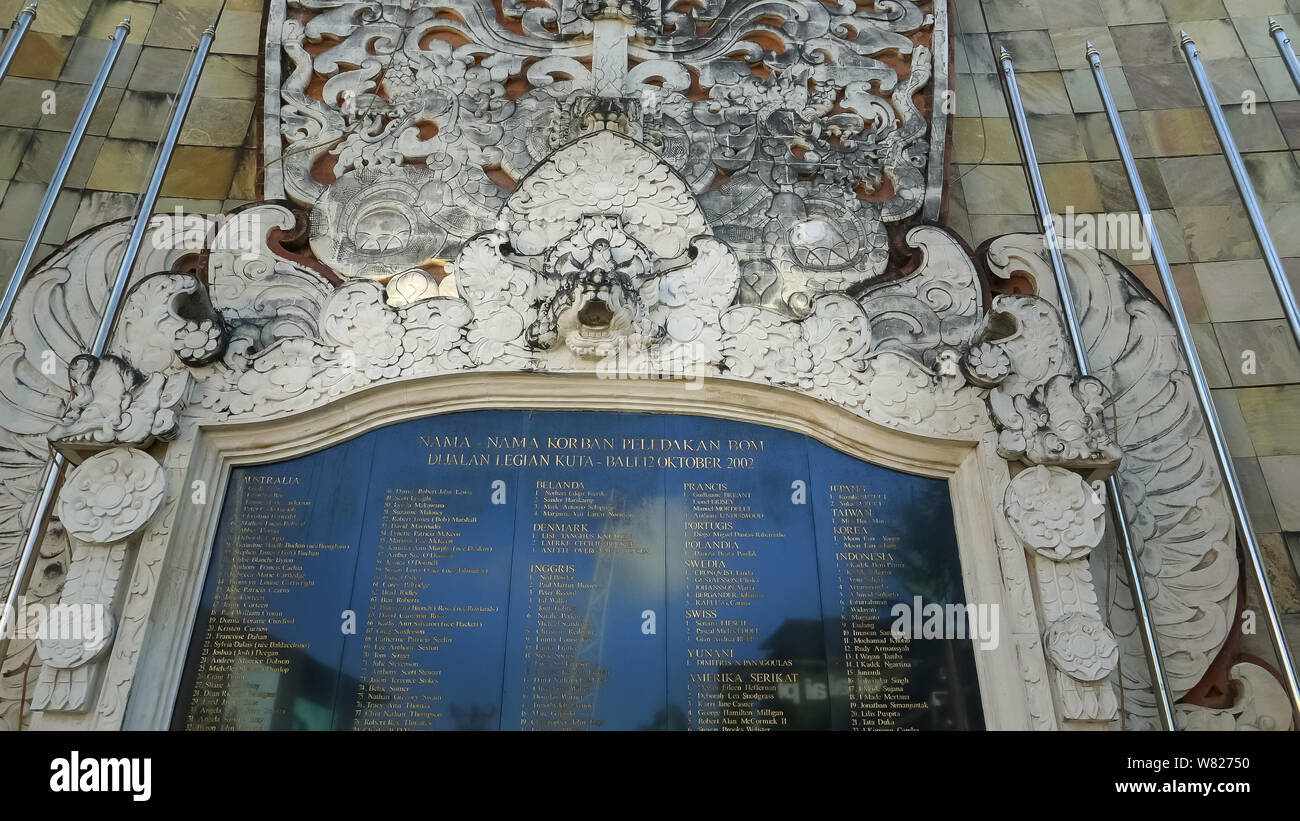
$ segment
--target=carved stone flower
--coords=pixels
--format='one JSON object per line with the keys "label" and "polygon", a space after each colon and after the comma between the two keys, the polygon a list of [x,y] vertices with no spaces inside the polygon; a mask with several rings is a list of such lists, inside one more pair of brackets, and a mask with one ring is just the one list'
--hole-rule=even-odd
{"label": "carved stone flower", "polygon": [[1045,634],[1044,641],[1049,659],[1056,668],[1079,681],[1090,682],[1102,680],[1115,669],[1118,659],[1118,649],[1116,641],[1108,629],[1095,617],[1080,612],[1064,616],[1051,624]]}
{"label": "carved stone flower", "polygon": [[1077,474],[1061,468],[1040,465],[1021,472],[1009,484],[1004,499],[1004,507],[1009,523],[1024,545],[1053,560],[1065,560],[1082,556],[1100,543],[1104,525],[1104,510],[1099,491],[1088,486]]}
{"label": "carved stone flower", "polygon": [[972,347],[966,354],[966,365],[973,382],[985,387],[990,387],[1000,382],[1011,373],[1011,359],[1002,346],[982,342]]}
{"label": "carved stone flower", "polygon": [[129,537],[145,524],[161,504],[165,487],[163,471],[156,461],[141,451],[126,447],[117,447],[92,456],[70,473],[59,496],[58,515],[68,532],[82,541],[103,544],[120,541]]}
{"label": "carved stone flower", "polygon": [[222,327],[209,319],[198,322],[189,321],[177,332],[173,341],[173,347],[181,359],[188,363],[202,362],[215,354],[219,348],[222,336]]}

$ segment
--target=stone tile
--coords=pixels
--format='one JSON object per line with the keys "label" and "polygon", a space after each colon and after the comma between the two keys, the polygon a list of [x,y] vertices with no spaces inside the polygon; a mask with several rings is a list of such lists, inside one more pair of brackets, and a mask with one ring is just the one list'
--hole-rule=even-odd
{"label": "stone tile", "polygon": [[[60,81],[90,85],[97,74],[109,47],[109,41],[103,38],[97,39],[78,37],[58,77]],[[122,87],[126,85],[141,53],[141,46],[127,42],[121,50],[108,79],[107,87]]]}
{"label": "stone tile", "polygon": [[1156,160],[1171,203],[1174,207],[1190,205],[1229,205],[1240,201],[1225,159],[1219,155],[1203,155],[1199,156],[1175,157]]}
{"label": "stone tile", "polygon": [[[1273,532],[1258,533],[1262,559],[1271,592],[1278,609],[1285,613],[1295,613],[1300,610],[1300,584],[1292,558],[1288,555],[1287,534]],[[1288,647],[1296,643],[1291,623],[1283,622],[1283,630],[1288,640]],[[1256,524],[1256,531],[1261,529]]]}
{"label": "stone tile", "polygon": [[[1179,297],[1190,323],[1201,325],[1209,321],[1192,266],[1187,264],[1171,264],[1170,268],[1174,278]],[[1150,263],[1130,266],[1131,270],[1151,293],[1167,310],[1168,303],[1155,265]]]}
{"label": "stone tile", "polygon": [[260,192],[258,188],[258,173],[260,169],[257,151],[241,151],[229,194],[234,198],[250,201],[260,199]]}
{"label": "stone tile", "polygon": [[[36,131],[23,154],[21,163],[14,176],[16,180],[46,184],[51,181],[60,158],[65,148],[69,134],[60,132]],[[62,185],[69,188],[80,188],[85,185],[104,139],[96,136],[85,136],[82,141]]]}
{"label": "stone tile", "polygon": [[238,158],[235,149],[192,146],[178,146],[161,192],[164,196],[224,200],[229,192]]}
{"label": "stone tile", "polygon": [[[147,46],[142,49],[127,85],[130,90],[172,94],[176,93],[184,76],[188,64],[189,54],[187,50]],[[209,69],[209,65],[214,58],[209,57],[209,63],[205,64],[204,75]]]}
{"label": "stone tile", "polygon": [[[75,123],[89,91],[89,86],[60,82],[54,85],[56,108],[55,113],[41,116],[37,124],[40,129],[54,131],[70,132]],[[107,133],[115,115],[123,93],[122,88],[105,88],[87,125],[87,135],[103,136]]]}
{"label": "stone tile", "polygon": [[1196,108],[1181,108],[1139,112],[1148,138],[1147,152],[1137,156],[1176,156],[1218,153],[1219,147],[1208,116],[1204,110]]}
{"label": "stone tile", "polygon": [[[1268,15],[1254,17],[1238,17],[1231,21],[1236,30],[1246,55],[1253,58],[1260,57],[1277,57],[1278,53],[1275,44],[1269,35]],[[1272,15],[1290,35],[1294,45],[1300,32],[1300,15],[1294,13],[1288,14]]]}
{"label": "stone tile", "polygon": [[1272,16],[1287,13],[1287,7],[1286,0],[1223,0],[1224,5],[1230,17]]}
{"label": "stone tile", "polygon": [[[0,289],[7,287],[12,275],[13,270],[21,253],[24,243],[18,240],[0,240]],[[0,184],[0,196],[3,196],[3,186]]]}
{"label": "stone tile", "polygon": [[1190,262],[1190,254],[1187,248],[1185,234],[1176,213],[1173,209],[1163,209],[1153,212],[1152,217],[1163,244],[1168,262],[1172,265]]}
{"label": "stone tile", "polygon": [[988,117],[1007,117],[1008,113],[1005,102],[1005,98],[999,78],[991,73],[982,75],[973,75],[974,82],[977,98],[977,112],[979,116]]}
{"label": "stone tile", "polygon": [[968,75],[956,75],[953,87],[956,105],[955,116],[976,118],[980,117],[980,108],[974,78]]}
{"label": "stone tile", "polygon": [[1127,66],[1123,70],[1137,108],[1142,109],[1173,109],[1194,107],[1203,103],[1187,66],[1174,63],[1158,65]]}
{"label": "stone tile", "polygon": [[1234,456],[1232,460],[1234,470],[1240,483],[1250,520],[1257,535],[1276,534],[1280,529],[1275,507],[1258,460],[1254,458]]}
{"label": "stone tile", "polygon": [[30,130],[17,128],[0,128],[0,180],[9,180],[16,173],[27,145],[31,141],[34,132]]}
{"label": "stone tile", "polygon": [[1187,20],[1207,20],[1223,18],[1228,16],[1221,0],[1160,0],[1168,20],[1172,22]]}
{"label": "stone tile", "polygon": [[1259,465],[1273,501],[1281,531],[1300,531],[1300,455],[1264,457],[1259,460]]}
{"label": "stone tile", "polygon": [[1190,326],[1194,344],[1207,381],[1211,388],[1221,388],[1230,386],[1231,382],[1223,357],[1219,349],[1216,338],[1210,325],[1204,324],[1194,324]]}
{"label": "stone tile", "polygon": [[[34,225],[36,216],[47,186],[38,183],[10,182],[4,193],[4,198],[0,205],[0,238],[24,241]],[[66,238],[77,204],[77,193],[65,189],[57,198],[41,240],[46,243],[61,244]]]}
{"label": "stone tile", "polygon": [[[38,14],[31,27],[32,32],[44,32],[62,35],[76,35],[80,29],[93,0],[60,0],[53,2],[48,1],[40,4]],[[18,0],[12,4],[12,11],[6,8],[3,14],[4,25],[8,27],[16,14],[26,4],[26,0]]]}
{"label": "stone tile", "polygon": [[[1088,158],[1074,115],[1029,115],[1027,119],[1037,158],[1040,163],[1083,161]],[[1019,161],[1018,154],[1012,161]],[[1010,149],[1015,150],[1014,141]],[[1008,132],[1011,126],[1008,121]]]}
{"label": "stone tile", "polygon": [[1245,58],[1246,54],[1231,21],[1224,19],[1189,19],[1181,21],[1170,21],[1171,35],[1176,42],[1181,42],[1181,32],[1186,32],[1195,43],[1204,62],[1237,58]]}
{"label": "stone tile", "polygon": [[1178,50],[1178,42],[1164,23],[1159,24],[1119,25],[1111,27],[1110,32],[1119,56],[1118,61],[1103,54],[1104,64],[1121,63],[1125,67],[1184,62]]}
{"label": "stone tile", "polygon": [[1263,215],[1267,231],[1270,233],[1276,252],[1282,257],[1300,256],[1300,209],[1293,203],[1277,203],[1263,202],[1260,208]]}
{"label": "stone tile", "polygon": [[1096,213],[1102,210],[1101,198],[1089,169],[1086,163],[1057,163],[1040,166],[1048,198],[1049,205],[1054,213],[1063,213],[1067,207],[1072,207],[1076,213]]}
{"label": "stone tile", "polygon": [[8,76],[24,77],[49,80],[56,79],[76,39],[71,35],[63,36],[31,30],[24,38],[9,68]]}
{"label": "stone tile", "polygon": [[48,82],[19,77],[7,77],[0,85],[0,126],[16,126],[26,128],[35,127],[42,117],[42,93],[51,88]]}
{"label": "stone tile", "polygon": [[238,146],[244,141],[254,108],[254,102],[249,100],[217,99],[196,97],[186,118],[179,140],[179,144],[219,146]]}
{"label": "stone tile", "polygon": [[[1115,160],[1119,158],[1113,133],[1106,117],[1103,113],[1076,114],[1076,120],[1087,156],[1091,161]],[[1138,112],[1120,112],[1120,119],[1130,142],[1130,148],[1136,157],[1143,157],[1151,155],[1146,136],[1145,126]]]}
{"label": "stone tile", "polygon": [[154,141],[158,140],[167,126],[173,103],[167,94],[133,91],[127,89],[108,133],[111,138],[122,140],[141,140]]}
{"label": "stone tile", "polygon": [[1243,58],[1206,61],[1205,68],[1216,97],[1223,105],[1236,105],[1241,106],[1266,102],[1263,86],[1258,77],[1250,60]]}
{"label": "stone tile", "polygon": [[87,183],[87,188],[102,191],[137,193],[143,188],[154,153],[154,142],[109,139],[105,141]]}
{"label": "stone tile", "polygon": [[74,237],[91,228],[116,219],[131,216],[136,210],[136,194],[96,191],[87,191],[80,195],[76,212],[69,230],[69,236]]}
{"label": "stone tile", "polygon": [[189,49],[197,43],[204,29],[215,20],[221,5],[220,0],[169,0],[159,6],[144,42],[145,46],[156,46],[183,49]]}
{"label": "stone tile", "polygon": [[1244,164],[1257,196],[1262,202],[1300,202],[1300,167],[1291,153],[1282,151],[1276,152],[1253,153],[1243,156]]}
{"label": "stone tile", "polygon": [[1164,21],[1166,17],[1163,7],[1158,0],[1101,0],[1100,4],[1107,24],[1113,26],[1128,24],[1155,23]]}
{"label": "stone tile", "polygon": [[1278,102],[1300,100],[1300,92],[1291,80],[1281,57],[1256,58],[1251,61],[1263,92],[1260,99],[1266,99],[1274,103]]}
{"label": "stone tile", "polygon": [[955,117],[952,121],[952,161],[965,164],[988,163],[1019,163],[1020,157],[1009,120],[996,118]]}
{"label": "stone tile", "polygon": [[1270,105],[1276,121],[1287,142],[1288,147],[1294,149],[1300,149],[1300,102],[1284,102]]}
{"label": "stone tile", "polygon": [[[1300,356],[1285,319],[1220,323],[1214,326],[1225,360],[1231,365],[1229,372],[1234,384],[1238,386],[1254,386],[1300,382]],[[1247,372],[1253,365],[1254,373]]]}
{"label": "stone tile", "polygon": [[231,54],[258,55],[261,50],[261,12],[246,12],[227,9],[221,17],[212,49],[213,54]]}
{"label": "stone tile", "polygon": [[1056,60],[1061,68],[1075,68],[1086,69],[1089,65],[1086,55],[1086,42],[1091,41],[1102,56],[1103,66],[1116,63],[1118,52],[1107,28],[1097,26],[1095,17],[1092,27],[1085,27],[1065,29],[1053,29],[1050,33],[1051,41],[1056,54]]}
{"label": "stone tile", "polygon": [[[1073,109],[1076,113],[1093,112],[1103,112],[1104,108],[1091,69],[1084,68],[1064,70],[1062,75]],[[1104,74],[1113,100],[1117,108],[1122,111],[1135,109],[1136,105],[1122,68],[1104,68]]]}
{"label": "stone tile", "polygon": [[178,210],[183,213],[196,214],[213,214],[221,212],[222,200],[210,200],[186,198],[160,197],[156,209],[157,213],[173,213]]}
{"label": "stone tile", "polygon": [[985,240],[1005,234],[1026,232],[1031,233],[1040,233],[1041,229],[1033,215],[981,215],[971,214],[970,218],[971,230],[973,238],[971,247],[976,247]]}
{"label": "stone tile", "polygon": [[128,44],[142,44],[158,5],[148,2],[135,2],[131,0],[94,0],[87,14],[79,33],[82,37],[93,39],[104,39],[111,35],[120,22],[127,16],[131,16],[131,30],[127,39]]}
{"label": "stone tile", "polygon": [[1047,26],[1039,4],[1030,0],[984,0],[983,8],[988,30],[992,32],[1031,30],[1045,30]]}
{"label": "stone tile", "polygon": [[[1121,161],[1116,161],[1092,162],[1091,169],[1105,209],[1109,211],[1135,210],[1137,205]],[[1137,159],[1138,173],[1151,210],[1172,208],[1156,159]]]}
{"label": "stone tile", "polygon": [[968,209],[971,215],[984,214],[1032,214],[1033,210],[1023,171],[1019,165],[982,165],[960,167]]}
{"label": "stone tile", "polygon": [[1282,314],[1271,279],[1262,259],[1244,259],[1235,261],[1199,263],[1195,265],[1197,279],[1204,297],[1211,320],[1218,323],[1281,318]]}
{"label": "stone tile", "polygon": [[981,33],[987,30],[984,26],[980,0],[954,0],[950,5],[950,13],[953,24],[953,31],[959,31],[967,33]]}
{"label": "stone tile", "polygon": [[[1041,71],[1055,71],[1058,67],[1057,58],[1052,39],[1046,30],[1036,31],[1013,31],[1000,33],[992,37],[996,47],[1005,47],[1011,53],[1018,77],[1023,73]],[[995,71],[999,70],[996,61],[990,70]]]}
{"label": "stone tile", "polygon": [[1101,2],[1097,0],[1039,0],[1038,4],[1048,30],[1061,31],[1103,25],[1105,21]]}
{"label": "stone tile", "polygon": [[1238,149],[1241,153],[1283,150],[1288,146],[1276,120],[1272,115],[1272,106],[1268,104],[1257,104],[1253,114],[1246,114],[1239,105],[1222,106],[1223,113]]}
{"label": "stone tile", "polygon": [[1175,206],[1183,230],[1190,258],[1194,262],[1247,260],[1258,256],[1259,252],[1253,232],[1243,209],[1235,205],[1220,206]]}
{"label": "stone tile", "polygon": [[1030,72],[1022,74],[1017,73],[1017,81],[1025,111],[1029,114],[1072,114],[1072,108],[1060,72]]}
{"label": "stone tile", "polygon": [[1250,457],[1256,455],[1242,414],[1235,390],[1229,389],[1211,390],[1211,396],[1229,452],[1235,457]]}

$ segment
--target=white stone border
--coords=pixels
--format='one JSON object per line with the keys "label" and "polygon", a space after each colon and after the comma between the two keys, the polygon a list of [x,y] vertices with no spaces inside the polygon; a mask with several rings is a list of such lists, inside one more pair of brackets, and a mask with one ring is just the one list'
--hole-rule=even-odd
{"label": "white stone border", "polygon": [[[991,443],[922,437],[877,425],[836,406],[784,390],[726,379],[706,379],[702,389],[689,391],[660,383],[600,380],[589,374],[562,375],[469,373],[387,383],[311,410],[263,421],[191,427],[167,454],[188,453],[188,471],[172,496],[175,518],[165,517],[168,548],[154,594],[139,663],[125,683],[131,690],[121,728],[159,730],[169,727],[230,471],[235,466],[276,462],[311,453],[398,422],[459,411],[493,409],[648,412],[709,416],[771,426],[804,434],[853,457],[888,468],[949,480],[966,600],[998,604],[1004,614],[998,649],[974,652],[987,729],[1055,728],[1057,724],[1045,670],[1023,549],[1007,538],[999,507],[1009,471]],[[196,479],[208,483],[207,504],[190,504],[188,490]],[[100,699],[121,697],[105,691]]]}

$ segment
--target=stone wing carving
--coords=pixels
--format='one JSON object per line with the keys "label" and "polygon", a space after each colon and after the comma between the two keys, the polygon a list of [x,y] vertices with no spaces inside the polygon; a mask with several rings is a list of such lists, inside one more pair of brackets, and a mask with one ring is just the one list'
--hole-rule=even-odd
{"label": "stone wing carving", "polygon": [[[1128,506],[1152,605],[1161,649],[1175,697],[1180,697],[1200,681],[1228,637],[1236,602],[1238,567],[1234,532],[1222,482],[1171,320],[1129,272],[1109,257],[1091,250],[1072,249],[1065,251],[1089,357],[1095,375],[1107,388],[1114,404],[1106,415],[1116,427],[1115,439],[1125,452],[1118,475]],[[1125,657],[1122,666],[1127,708],[1134,719],[1150,721],[1155,714],[1147,670],[1135,633],[1131,596],[1122,573],[1112,600],[1112,628],[1121,641]],[[988,249],[990,269],[1003,278],[1020,271],[1033,277],[1040,292],[1056,297],[1040,235],[1015,234],[997,238]]]}

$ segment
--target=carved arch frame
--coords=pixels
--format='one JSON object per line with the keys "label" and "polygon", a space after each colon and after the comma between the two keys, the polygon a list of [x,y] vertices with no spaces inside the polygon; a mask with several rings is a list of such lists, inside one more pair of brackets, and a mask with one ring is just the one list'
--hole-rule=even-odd
{"label": "carved arch frame", "polygon": [[[876,424],[833,404],[779,388],[728,379],[706,379],[700,390],[665,390],[655,382],[625,381],[612,386],[592,373],[543,374],[479,372],[384,383],[312,409],[257,421],[186,426],[182,436],[168,448],[164,467],[178,482],[168,501],[175,515],[157,517],[142,542],[162,536],[167,554],[149,608],[148,626],[135,668],[124,683],[131,691],[120,725],[122,729],[159,730],[169,727],[231,470],[237,466],[278,462],[315,452],[393,423],[462,411],[490,409],[589,410],[682,414],[715,417],[776,427],[806,435],[851,456],[886,468],[948,480],[965,592],[969,602],[996,603],[1014,618],[1000,618],[998,647],[974,652],[987,729],[1028,729],[1060,726],[1047,679],[1026,554],[1009,534],[1002,505],[1003,491],[1010,480],[1008,466],[988,436],[977,440],[923,436]],[[208,504],[190,504],[188,490],[195,481],[207,482]],[[101,714],[102,703],[75,717],[84,720]],[[102,691],[99,698],[117,700],[127,694]]]}

